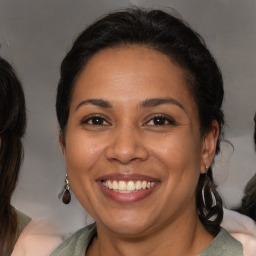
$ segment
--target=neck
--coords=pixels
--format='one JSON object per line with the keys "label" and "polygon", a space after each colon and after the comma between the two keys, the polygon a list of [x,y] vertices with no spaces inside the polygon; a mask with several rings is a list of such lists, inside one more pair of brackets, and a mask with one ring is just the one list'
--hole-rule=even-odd
{"label": "neck", "polygon": [[145,256],[143,255],[152,256],[169,256],[170,254],[178,256],[188,256],[197,255],[205,248],[209,245],[213,238],[205,229],[197,217],[198,216],[191,217],[191,213],[189,213],[190,217],[186,218],[180,218],[170,224],[168,223],[164,223],[158,228],[154,229],[152,228],[149,232],[131,237],[125,237],[110,231],[103,226],[97,224],[98,239],[96,237],[85,255],[92,256],[105,256],[109,255],[116,256],[128,256],[132,255]]}

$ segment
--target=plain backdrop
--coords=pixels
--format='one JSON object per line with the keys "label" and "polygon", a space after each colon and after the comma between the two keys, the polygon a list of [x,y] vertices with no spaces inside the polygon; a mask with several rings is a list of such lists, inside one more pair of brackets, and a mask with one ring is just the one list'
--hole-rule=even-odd
{"label": "plain backdrop", "polygon": [[64,206],[58,196],[64,185],[65,167],[62,153],[58,144],[58,129],[55,112],[55,99],[61,61],[77,35],[89,24],[99,17],[111,11],[133,6],[160,8],[167,11],[174,9],[197,31],[202,35],[211,51],[215,57],[223,73],[225,90],[224,111],[226,118],[225,138],[234,145],[234,150],[227,142],[222,145],[223,152],[216,160],[215,177],[227,208],[239,205],[245,184],[255,172],[256,155],[254,151],[253,136],[254,124],[253,119],[256,108],[256,87],[255,83],[256,51],[256,0],[160,0],[156,1],[146,0],[40,0],[0,0],[0,55],[7,59],[15,68],[23,83],[27,104],[28,124],[26,136],[24,140],[25,156],[18,185],[13,197],[13,204],[18,208],[34,218],[44,217],[53,219],[61,228],[65,232],[72,232],[86,224],[90,219],[73,196],[71,204]]}

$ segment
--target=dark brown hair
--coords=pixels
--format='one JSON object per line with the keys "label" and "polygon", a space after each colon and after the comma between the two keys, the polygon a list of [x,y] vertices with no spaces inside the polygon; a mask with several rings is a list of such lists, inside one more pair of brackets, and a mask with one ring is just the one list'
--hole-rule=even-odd
{"label": "dark brown hair", "polygon": [[16,186],[21,163],[23,158],[23,149],[21,141],[25,131],[26,123],[25,101],[22,87],[12,67],[8,62],[1,58],[0,59],[0,137],[1,141],[0,152],[0,255],[10,255],[16,240],[18,226],[17,223],[17,217],[14,209],[10,203],[12,194]]}
{"label": "dark brown hair", "polygon": [[[189,88],[198,108],[199,118],[202,137],[208,132],[212,126],[212,121],[215,120],[219,123],[220,135],[217,142],[216,152],[218,152],[224,122],[223,113],[221,108],[224,94],[222,76],[220,71],[214,59],[204,43],[203,39],[182,20],[160,10],[147,10],[135,8],[123,11],[111,13],[91,25],[81,33],[75,41],[71,49],[67,54],[62,63],[61,68],[61,75],[58,87],[56,106],[58,120],[61,132],[65,132],[65,130],[69,116],[70,103],[75,82],[77,77],[91,57],[96,53],[103,49],[129,45],[142,45],[156,50],[168,56],[186,71],[189,79]],[[223,216],[222,203],[221,199],[216,190],[212,178],[212,171],[210,166],[207,176],[201,175],[198,183],[197,192],[197,204],[198,216],[210,233],[217,234],[220,228],[219,226]],[[209,219],[215,217],[213,221]]]}

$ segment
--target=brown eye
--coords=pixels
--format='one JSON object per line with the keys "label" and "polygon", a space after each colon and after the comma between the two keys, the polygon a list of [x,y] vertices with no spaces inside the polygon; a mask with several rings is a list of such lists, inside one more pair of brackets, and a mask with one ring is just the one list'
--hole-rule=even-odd
{"label": "brown eye", "polygon": [[155,126],[156,125],[164,125],[168,124],[166,119],[162,117],[157,117],[152,120]]}
{"label": "brown eye", "polygon": [[170,125],[174,125],[175,123],[175,122],[172,118],[164,116],[156,116],[152,118],[146,123],[146,125],[159,126]]}
{"label": "brown eye", "polygon": [[103,125],[104,123],[104,119],[99,117],[94,117],[93,119],[92,117],[88,123],[91,123],[93,125]]}
{"label": "brown eye", "polygon": [[84,124],[99,126],[107,126],[111,124],[108,122],[103,118],[99,116],[92,116],[82,121],[81,123]]}

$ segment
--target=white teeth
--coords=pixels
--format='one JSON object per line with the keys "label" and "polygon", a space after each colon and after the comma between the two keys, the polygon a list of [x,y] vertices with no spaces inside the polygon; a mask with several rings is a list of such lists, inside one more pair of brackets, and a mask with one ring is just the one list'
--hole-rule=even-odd
{"label": "white teeth", "polygon": [[119,181],[118,185],[118,189],[121,191],[125,191],[127,186],[126,187],[126,182],[124,181]]}
{"label": "white teeth", "polygon": [[105,180],[107,181],[102,181],[103,186],[107,187],[109,189],[117,191],[115,192],[125,193],[136,192],[142,189],[147,189],[152,188],[155,184],[155,182],[143,181],[139,180],[135,181],[126,181],[120,180],[122,181],[110,180]]}
{"label": "white teeth", "polygon": [[106,184],[109,189],[113,189],[113,186],[110,180],[109,181],[108,179]]}
{"label": "white teeth", "polygon": [[128,181],[126,188],[127,187],[126,189],[129,191],[131,191],[135,190],[135,185],[134,181]]}
{"label": "white teeth", "polygon": [[136,181],[135,188],[136,190],[140,190],[142,188],[141,183],[141,181]]}
{"label": "white teeth", "polygon": [[146,189],[147,185],[147,181],[142,181],[142,188],[145,189]]}
{"label": "white teeth", "polygon": [[117,191],[118,187],[119,189],[117,181],[114,180],[112,184],[113,185],[113,189],[116,189]]}

